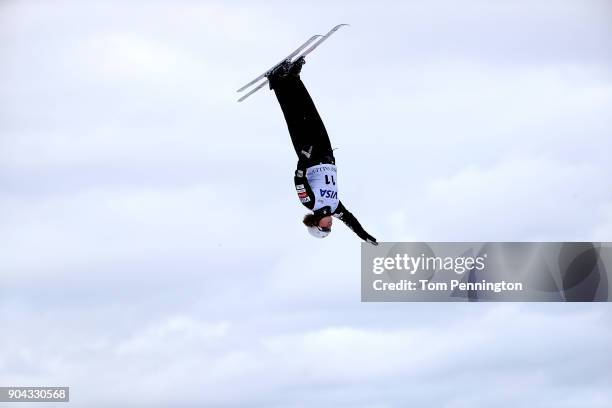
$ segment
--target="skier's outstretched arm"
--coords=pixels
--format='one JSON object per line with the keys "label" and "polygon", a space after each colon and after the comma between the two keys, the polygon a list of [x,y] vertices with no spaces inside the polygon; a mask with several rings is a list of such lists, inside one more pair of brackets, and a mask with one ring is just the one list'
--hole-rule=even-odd
{"label": "skier's outstretched arm", "polygon": [[352,230],[363,240],[373,245],[378,245],[376,239],[365,231],[359,222],[352,213],[348,211],[340,201],[336,210],[333,215],[342,221]]}

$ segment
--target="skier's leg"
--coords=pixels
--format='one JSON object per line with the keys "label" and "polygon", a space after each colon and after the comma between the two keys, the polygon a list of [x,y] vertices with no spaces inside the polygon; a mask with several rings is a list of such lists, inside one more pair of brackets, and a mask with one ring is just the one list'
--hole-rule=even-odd
{"label": "skier's leg", "polygon": [[[271,86],[275,93],[285,117],[291,138],[298,157],[302,157],[301,152],[305,146],[313,146],[311,153],[313,159],[320,158],[331,154],[332,149],[328,135],[320,116],[317,111],[313,101],[298,74],[294,72],[282,78],[269,78],[271,81]],[[293,65],[301,64],[297,62]],[[301,66],[297,66],[298,71]]]}

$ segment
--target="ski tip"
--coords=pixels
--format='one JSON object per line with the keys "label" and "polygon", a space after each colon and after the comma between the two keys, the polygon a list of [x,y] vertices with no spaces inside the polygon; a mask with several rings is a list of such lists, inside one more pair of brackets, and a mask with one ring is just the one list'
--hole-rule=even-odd
{"label": "ski tip", "polygon": [[327,37],[329,36],[336,31],[345,26],[349,26],[351,25],[347,23],[343,23],[335,26],[331,29],[325,34],[321,35],[318,35],[318,37]]}

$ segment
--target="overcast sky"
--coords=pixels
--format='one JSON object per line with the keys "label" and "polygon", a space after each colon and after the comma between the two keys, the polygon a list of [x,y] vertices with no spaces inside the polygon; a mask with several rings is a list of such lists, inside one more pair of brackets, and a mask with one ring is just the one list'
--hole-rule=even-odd
{"label": "overcast sky", "polygon": [[265,89],[238,105],[236,90],[309,37],[340,23],[351,23],[308,57],[302,76],[321,112],[336,151],[341,199],[379,241],[449,241],[612,240],[612,141],[612,5],[605,0],[325,1],[134,1],[2,0],[0,8],[0,385],[70,385],[72,407],[145,406],[237,406],[605,408],[612,406],[612,306],[605,304],[360,304],[359,239],[339,222],[326,240],[312,240],[299,221],[305,212],[291,184],[296,159],[274,94]]}

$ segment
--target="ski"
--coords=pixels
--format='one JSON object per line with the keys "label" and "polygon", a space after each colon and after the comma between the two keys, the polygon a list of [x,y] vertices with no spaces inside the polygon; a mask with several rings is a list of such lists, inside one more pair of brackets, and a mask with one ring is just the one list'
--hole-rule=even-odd
{"label": "ski", "polygon": [[349,26],[349,24],[339,24],[331,29],[330,31],[323,36],[317,41],[309,48],[301,54],[298,58],[300,57],[304,57],[306,56],[316,49],[319,45],[325,41],[338,30],[344,26]]}
{"label": "ski", "polygon": [[[293,57],[297,57],[296,59],[304,57],[312,52],[338,30],[344,26],[349,26],[349,24],[339,24],[334,27],[324,35],[314,35],[297,49],[277,64],[250,82],[239,89],[238,92],[241,92],[253,85],[258,81],[262,79],[270,72],[279,65],[285,61],[292,61]],[[238,102],[242,102],[251,95],[259,90],[270,82],[266,79],[259,84],[245,95],[238,99]],[[303,52],[301,51],[303,50],[311,44],[313,44]],[[315,42],[314,42],[317,38],[319,39]]]}
{"label": "ski", "polygon": [[259,90],[269,83],[269,82],[266,78],[263,82],[253,89],[246,94],[242,96],[242,97],[238,99],[238,102],[242,102],[243,101],[251,95]]}
{"label": "ski", "polygon": [[283,62],[287,60],[291,60],[295,56],[298,54],[305,48],[318,38],[322,36],[319,35],[314,35],[308,39],[308,40],[286,57],[280,61],[268,70],[236,91],[241,92],[254,84],[258,81],[265,77],[268,73]]}

